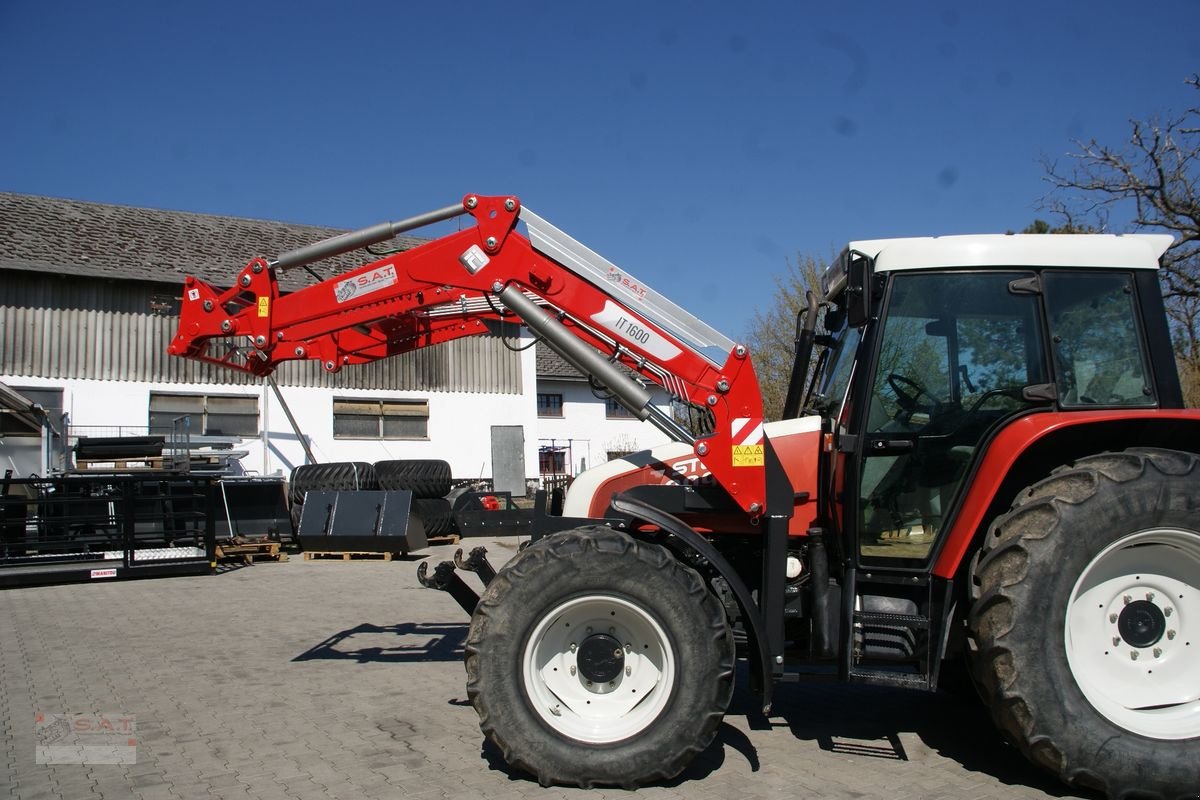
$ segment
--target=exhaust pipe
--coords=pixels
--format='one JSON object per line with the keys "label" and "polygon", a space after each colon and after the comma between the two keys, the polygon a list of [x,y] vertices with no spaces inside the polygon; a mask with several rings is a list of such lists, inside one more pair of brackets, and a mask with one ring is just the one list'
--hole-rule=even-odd
{"label": "exhaust pipe", "polygon": [[804,386],[813,349],[819,304],[814,292],[810,289],[806,294],[806,306],[797,316],[794,359],[781,419],[793,419],[799,415]]}

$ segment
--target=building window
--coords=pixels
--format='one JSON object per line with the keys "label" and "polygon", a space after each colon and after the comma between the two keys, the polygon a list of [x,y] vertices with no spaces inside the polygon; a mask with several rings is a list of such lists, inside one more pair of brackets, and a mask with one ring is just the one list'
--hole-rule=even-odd
{"label": "building window", "polygon": [[537,393],[537,413],[539,417],[563,417],[563,398],[562,394],[556,393]]}
{"label": "building window", "polygon": [[539,473],[542,475],[553,475],[564,474],[566,471],[566,454],[565,450],[556,448],[544,447],[539,450]]}
{"label": "building window", "polygon": [[344,398],[333,398],[333,438],[346,439],[428,440],[429,405],[427,400],[395,400]]}
{"label": "building window", "polygon": [[174,430],[175,421],[181,418],[189,419],[190,433],[194,435],[214,435],[252,437],[259,435],[259,417],[258,398],[254,396],[201,395],[193,394],[172,394],[151,392],[149,406],[149,433],[154,434],[169,434]]}
{"label": "building window", "polygon": [[611,419],[636,419],[636,416],[614,398],[606,398],[605,404],[606,406],[606,418]]}

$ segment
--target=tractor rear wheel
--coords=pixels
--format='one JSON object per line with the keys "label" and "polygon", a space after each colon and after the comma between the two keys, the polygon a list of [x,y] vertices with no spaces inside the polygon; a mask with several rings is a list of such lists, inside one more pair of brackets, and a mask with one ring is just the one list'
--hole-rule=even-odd
{"label": "tractor rear wheel", "polygon": [[535,775],[542,785],[618,785],[628,788],[674,777],[712,741],[733,692],[735,646],[722,606],[697,573],[663,549],[599,525],[548,536],[520,552],[490,583],[475,611],[466,645],[467,689],[485,735],[498,747],[509,765]]}
{"label": "tractor rear wheel", "polygon": [[1115,798],[1131,795],[1165,798],[1193,797],[1200,784],[1200,546],[1200,456],[1170,450],[1134,449],[1083,458],[1027,489],[1009,512],[994,522],[975,572],[980,592],[970,616],[975,675],[996,722],[1028,758],[1068,782],[1100,790]]}

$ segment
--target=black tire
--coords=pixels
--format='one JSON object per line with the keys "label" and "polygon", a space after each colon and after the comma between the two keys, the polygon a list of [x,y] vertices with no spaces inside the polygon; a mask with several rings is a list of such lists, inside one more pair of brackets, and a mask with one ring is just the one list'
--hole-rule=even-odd
{"label": "black tire", "polygon": [[363,489],[371,490],[379,488],[377,482],[373,464],[366,462],[331,462],[319,464],[303,465],[293,469],[289,481],[289,506],[294,530],[298,530],[305,494],[310,491],[349,491]]}
{"label": "black tire", "polygon": [[375,462],[375,470],[380,490],[411,490],[416,498],[443,498],[450,492],[452,480],[450,466],[446,461],[429,459],[425,460],[395,460]]}
{"label": "black tire", "polygon": [[299,466],[294,469],[289,480],[291,501],[303,503],[304,494],[310,491],[348,491],[362,489],[370,490],[379,488],[373,465],[367,462],[332,462]]}
{"label": "black tire", "polygon": [[[643,543],[605,527],[593,526],[548,536],[521,551],[493,578],[475,610],[466,645],[467,690],[483,731],[513,767],[534,775],[542,785],[618,785],[628,788],[673,778],[712,741],[730,700],[734,681],[734,642],[723,608],[697,573],[659,546]],[[535,645],[533,634],[579,636],[580,667],[574,688],[585,697],[619,697],[627,690],[619,666],[614,690],[602,695],[578,687],[585,678],[583,643],[594,644],[600,633],[561,634],[560,622],[570,618],[564,603],[620,604],[654,621],[665,636],[664,648],[681,668],[655,673],[661,676],[629,713],[646,716],[628,736],[613,727],[614,741],[582,741],[549,724],[550,717],[533,707],[540,690],[524,678],[524,663]],[[638,637],[609,627],[615,637],[634,639],[625,646],[635,683],[641,673],[637,654],[654,652],[649,643],[637,650]],[[565,698],[555,717],[564,720],[574,713]]]}
{"label": "black tire", "polygon": [[450,503],[446,500],[439,498],[414,498],[412,506],[412,511],[422,522],[426,535],[431,537],[451,535],[458,531],[453,519]]}
{"label": "black tire", "polygon": [[[1168,680],[1164,663],[1148,637],[1133,645],[1120,637],[1119,648],[1110,637],[1122,622],[1134,591],[1166,608],[1174,598],[1158,597],[1140,587],[1158,578],[1159,564],[1184,561],[1182,583],[1200,591],[1200,577],[1194,574],[1200,545],[1200,457],[1170,450],[1138,449],[1081,458],[1020,495],[1012,509],[993,523],[975,572],[980,596],[970,612],[970,645],[975,677],[995,722],[1029,759],[1069,783],[1099,790],[1111,797],[1195,798],[1200,787],[1200,738],[1184,726],[1171,738],[1148,735],[1133,728],[1162,724],[1161,718],[1139,716],[1138,706],[1102,713],[1097,685],[1141,685],[1142,677],[1125,677],[1142,654],[1148,681]],[[1200,675],[1200,643],[1178,641],[1190,637],[1165,637],[1156,646],[1175,648],[1166,655],[1178,659],[1184,675]],[[1076,594],[1093,585],[1110,594],[1113,610]],[[1158,678],[1148,678],[1156,665],[1163,667]],[[1167,548],[1152,556],[1146,545]],[[1066,625],[1073,625],[1069,645]]]}

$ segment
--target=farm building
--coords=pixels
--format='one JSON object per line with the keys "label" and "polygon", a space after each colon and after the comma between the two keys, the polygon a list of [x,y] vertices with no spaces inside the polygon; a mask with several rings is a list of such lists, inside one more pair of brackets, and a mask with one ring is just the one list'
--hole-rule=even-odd
{"label": "farm building", "polygon": [[[544,347],[528,348],[529,335],[517,326],[496,325],[488,334],[457,340],[330,375],[313,362],[288,362],[274,374],[280,393],[251,375],[166,355],[175,328],[183,277],[193,275],[221,286],[254,255],[271,256],[343,232],[321,227],[0,193],[0,383],[9,387],[4,405],[21,413],[2,416],[0,466],[18,475],[43,474],[68,466],[63,453],[78,436],[168,434],[186,420],[191,443],[227,451],[235,469],[266,475],[285,474],[306,460],[302,436],[318,461],[438,458],[448,461],[456,478],[492,478],[494,445],[505,454],[503,467],[530,482],[543,473],[566,477],[618,453],[649,447],[665,439],[658,431],[608,407],[572,368]],[[363,263],[359,252],[316,264],[321,278]],[[297,269],[280,276],[284,289],[295,290],[317,278]],[[392,246],[404,250],[422,243],[420,238],[396,237]],[[43,407],[45,416],[29,415],[24,399]]]}

